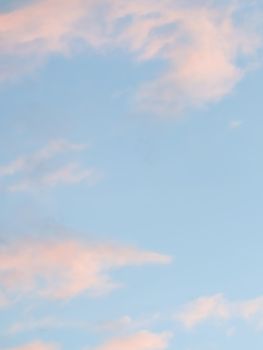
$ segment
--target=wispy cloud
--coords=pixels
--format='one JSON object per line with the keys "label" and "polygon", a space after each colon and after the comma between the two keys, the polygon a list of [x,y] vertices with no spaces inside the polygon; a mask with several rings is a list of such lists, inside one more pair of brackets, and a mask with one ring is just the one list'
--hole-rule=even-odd
{"label": "wispy cloud", "polygon": [[205,3],[182,7],[178,5],[179,1],[168,1],[161,3],[153,2],[151,8],[148,2],[144,1],[133,5],[127,3],[124,13],[132,16],[133,20],[122,35],[123,40],[131,44],[129,48],[134,50],[138,57],[143,60],[154,59],[162,59],[168,66],[157,79],[142,86],[139,92],[138,98],[142,106],[156,112],[171,111],[172,113],[180,111],[187,107],[200,106],[209,102],[217,101],[232,91],[234,87],[246,72],[247,66],[238,65],[238,59],[252,56],[260,44],[259,38],[235,23],[235,12],[232,6],[226,7],[207,6]]}
{"label": "wispy cloud", "polygon": [[68,299],[86,292],[95,295],[108,292],[114,288],[119,287],[119,284],[112,281],[109,274],[111,270],[122,268],[126,266],[134,265],[138,266],[146,264],[167,264],[171,262],[170,257],[153,252],[144,251],[131,247],[107,244],[95,244],[82,242],[75,240],[56,241],[52,240],[26,240],[15,243],[1,246],[0,255],[0,285],[6,297],[9,298],[31,295],[43,298],[48,298],[60,300]]}
{"label": "wispy cloud", "polygon": [[208,297],[202,297],[195,300],[184,306],[180,312],[176,314],[176,319],[182,323],[185,327],[190,329],[204,322],[211,321],[218,321],[223,322],[237,319],[255,323],[257,328],[262,328],[263,324],[263,297],[259,297],[254,299],[239,301],[229,301],[221,294]]}
{"label": "wispy cloud", "polygon": [[241,127],[243,123],[241,120],[232,120],[229,124],[229,128],[232,129],[237,129]]}
{"label": "wispy cloud", "polygon": [[9,348],[3,349],[6,350],[59,350],[60,348],[60,347],[54,344],[45,343],[40,341],[36,341],[36,342],[29,343],[29,344],[16,347]]}
{"label": "wispy cloud", "polygon": [[24,179],[12,185],[8,186],[8,191],[13,192],[20,192],[32,190],[39,188],[54,187],[60,185],[70,185],[79,183],[84,181],[91,184],[95,183],[99,176],[98,172],[94,169],[83,169],[79,164],[75,163],[70,163],[70,164],[54,170],[48,173],[41,175],[40,173],[37,177]]}
{"label": "wispy cloud", "polygon": [[125,334],[133,332],[137,332],[142,329],[147,329],[161,320],[160,314],[156,314],[145,317],[134,318],[127,315],[118,319],[101,322],[73,320],[74,319],[62,319],[52,316],[48,316],[41,318],[36,318],[29,314],[26,314],[25,318],[14,323],[2,330],[1,334],[7,336],[13,336],[20,333],[24,333],[42,331],[55,330],[59,329],[68,330],[68,329],[73,330],[77,329],[79,331],[103,334],[107,333],[114,334]]}
{"label": "wispy cloud", "polygon": [[0,308],[4,308],[10,304],[9,300],[8,299],[4,294],[4,293],[1,292],[0,295]]}
{"label": "wispy cloud", "polygon": [[38,151],[37,151],[31,155],[27,156],[22,156],[8,164],[0,167],[0,176],[7,176],[14,175],[20,172],[29,172],[38,167],[44,162],[49,160],[62,153],[70,151],[82,151],[88,147],[85,145],[69,143],[68,141],[62,139],[60,140],[56,140],[49,142],[49,144]]}
{"label": "wispy cloud", "polygon": [[5,165],[0,165],[0,178],[9,180],[1,186],[8,191],[13,192],[19,192],[32,190],[61,185],[67,185],[79,183],[84,181],[92,184],[99,178],[99,174],[95,168],[83,168],[78,162],[71,162],[64,165],[57,165],[54,161],[58,156],[67,155],[73,152],[80,152],[86,149],[86,145],[76,144],[70,143],[65,140],[56,140],[51,142],[45,147],[28,156],[22,156],[11,162]]}
{"label": "wispy cloud", "polygon": [[218,294],[210,297],[202,297],[197,299],[183,307],[181,312],[176,315],[176,317],[186,328],[191,328],[201,323],[210,319],[214,319],[225,320],[229,319],[230,315],[231,315],[228,303],[227,303],[222,295]]}
{"label": "wispy cloud", "polygon": [[74,51],[74,44],[76,40],[93,49],[105,51],[109,48],[120,48],[128,51],[136,60],[143,61],[156,60],[164,62],[167,68],[153,81],[144,83],[139,89],[137,98],[140,105],[155,112],[169,111],[178,112],[189,106],[198,106],[218,100],[230,93],[247,71],[261,42],[259,35],[252,31],[248,24],[249,9],[242,9],[248,13],[245,21],[235,18],[239,10],[237,2],[219,6],[213,5],[209,2],[187,2],[184,6],[180,0],[167,0],[160,2],[153,0],[96,0],[70,0],[66,2],[61,0],[41,0],[8,13],[0,13],[0,32],[1,36],[0,47],[3,57],[9,58],[0,73],[0,80],[14,74],[13,60],[18,57],[18,61],[35,61],[37,65],[46,57],[54,52],[66,55]]}
{"label": "wispy cloud", "polygon": [[28,317],[22,321],[17,322],[9,326],[6,330],[2,330],[2,334],[6,336],[13,336],[20,333],[36,332],[46,330],[44,331],[61,329],[66,330],[73,330],[77,329],[79,331],[83,330],[85,332],[89,331],[89,332],[94,330],[94,326],[92,327],[90,323],[86,322],[77,321],[62,319],[55,317],[45,317],[40,319],[36,319],[26,315],[30,317]]}
{"label": "wispy cloud", "polygon": [[[142,331],[126,337],[120,338],[115,338],[107,342],[102,345],[95,348],[92,350],[136,350],[165,350],[167,347],[170,339],[172,335],[169,332],[155,333],[148,331]],[[26,345],[4,349],[5,350],[58,350],[62,348],[55,344],[51,344],[38,341],[37,342],[33,342]]]}
{"label": "wispy cloud", "polygon": [[10,335],[14,336],[15,334],[27,332],[37,331],[41,330],[54,329],[60,328],[60,321],[56,319],[49,317],[45,318],[36,320],[29,320],[22,322],[17,322],[8,327],[8,329],[3,333],[6,335],[10,336]]}
{"label": "wispy cloud", "polygon": [[143,331],[126,337],[113,339],[100,346],[97,347],[93,350],[135,350],[133,349],[140,350],[164,350],[167,348],[169,341],[171,337],[171,333],[166,332],[160,333],[154,333],[147,331]]}
{"label": "wispy cloud", "polygon": [[95,327],[95,330],[106,332],[114,332],[112,333],[119,332],[117,333],[130,331],[136,331],[140,329],[145,329],[157,322],[160,321],[161,317],[160,314],[156,313],[147,317],[144,317],[134,318],[130,316],[126,315],[116,320],[113,320],[105,322]]}

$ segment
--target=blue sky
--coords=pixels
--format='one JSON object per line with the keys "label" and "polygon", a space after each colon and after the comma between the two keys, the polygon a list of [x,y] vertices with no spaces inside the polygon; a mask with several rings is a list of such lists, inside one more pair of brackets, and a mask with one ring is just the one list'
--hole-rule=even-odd
{"label": "blue sky", "polygon": [[263,349],[262,246],[262,148],[262,83],[263,73],[261,64],[262,30],[262,5],[254,0],[249,6],[240,1],[209,1],[201,2],[169,0],[159,3],[153,0],[133,1],[111,0],[33,0],[21,1],[0,2],[0,99],[1,103],[0,128],[0,350],[194,350]]}

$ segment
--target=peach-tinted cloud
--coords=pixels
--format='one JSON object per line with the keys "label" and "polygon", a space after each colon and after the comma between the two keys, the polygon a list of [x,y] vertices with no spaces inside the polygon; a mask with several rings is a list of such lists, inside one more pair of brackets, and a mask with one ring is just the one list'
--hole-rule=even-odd
{"label": "peach-tinted cloud", "polygon": [[98,347],[93,350],[136,350],[163,350],[167,348],[169,341],[171,337],[171,334],[167,332],[161,333],[154,333],[147,331],[143,331],[126,337],[113,339]]}
{"label": "peach-tinted cloud", "polygon": [[[120,338],[116,338],[111,340],[96,348],[93,350],[156,350],[164,350],[167,348],[169,341],[171,337],[171,333],[165,332],[159,333],[155,333],[148,331],[142,331],[132,335]],[[32,342],[32,343],[25,345],[20,346],[6,349],[4,350],[58,350],[62,348],[57,345],[40,342]]]}
{"label": "peach-tinted cloud", "polygon": [[65,165],[61,165],[57,166],[54,160],[57,161],[58,156],[69,155],[73,152],[80,152],[86,149],[86,145],[76,144],[70,143],[65,140],[56,140],[51,142],[46,146],[31,155],[18,157],[17,159],[5,165],[0,165],[0,178],[4,179],[8,178],[8,182],[2,184],[2,188],[3,188],[10,192],[21,192],[50,187],[54,187],[60,185],[70,185],[85,182],[93,185],[100,177],[99,173],[96,169],[83,167],[77,162],[70,162]]}
{"label": "peach-tinted cloud", "polygon": [[[0,14],[0,48],[3,56],[31,59],[38,62],[52,53],[57,52],[68,55],[72,52],[76,41],[97,50],[107,50],[107,48],[121,48],[130,52],[135,59],[144,61],[156,59],[165,63],[166,68],[155,80],[144,83],[138,91],[137,98],[140,105],[155,112],[166,110],[173,112],[181,110],[189,106],[200,106],[206,103],[216,101],[229,94],[245,73],[261,43],[259,36],[251,31],[248,25],[235,18],[235,11],[239,11],[238,6],[213,6],[206,3],[194,2],[183,5],[181,1],[173,0],[158,1],[154,0],[66,0],[40,0],[32,4],[8,13]],[[6,77],[11,60],[9,58],[4,70],[0,71],[0,79]],[[241,59],[243,64],[238,64]]]}
{"label": "peach-tinted cloud", "polygon": [[241,316],[242,317],[248,320],[249,320],[255,317],[255,316],[259,316],[260,317],[262,322],[263,322],[263,297],[258,297],[258,298],[242,302],[237,305],[238,311],[238,312]]}
{"label": "peach-tinted cloud", "polygon": [[187,328],[192,328],[200,324],[211,320],[223,322],[237,319],[249,322],[254,322],[259,329],[263,322],[263,297],[259,297],[254,299],[239,301],[229,301],[221,294],[208,297],[202,297],[195,300],[184,306],[181,311],[176,314],[176,319],[180,322]]}
{"label": "peach-tinted cloud", "polygon": [[[67,44],[70,39],[71,34],[76,35],[74,32],[74,25],[78,23],[81,18],[85,18],[86,12],[82,12],[84,8],[87,12],[94,2],[91,0],[69,0],[65,1],[61,0],[42,0],[26,5],[26,6],[10,12],[1,13],[0,19],[1,19],[0,31],[1,35],[1,46],[5,53],[12,54],[15,52],[19,54],[30,54],[45,55],[46,53],[59,52],[67,50]],[[64,11],[59,11],[63,8]]]}
{"label": "peach-tinted cloud", "polygon": [[[5,335],[12,336],[19,333],[29,332],[41,330],[55,329],[64,328],[69,325],[66,322],[52,317],[44,317],[46,318],[36,319],[30,319],[25,321],[25,320],[17,322],[9,326],[7,330],[3,332]],[[71,322],[70,324],[71,328],[73,328]]]}
{"label": "peach-tinted cloud", "polygon": [[0,333],[4,335],[11,336],[21,333],[35,332],[40,330],[43,331],[61,329],[66,330],[70,329],[71,330],[77,329],[79,331],[88,332],[86,331],[102,334],[108,333],[120,335],[138,331],[142,329],[147,329],[160,321],[162,317],[158,314],[154,314],[147,317],[134,318],[128,315],[121,317],[121,318],[103,322],[95,322],[81,321],[50,316],[42,318],[28,317],[22,321],[18,321],[12,324]]}
{"label": "peach-tinted cloud", "polygon": [[209,319],[222,319],[224,320],[230,318],[230,313],[228,305],[221,294],[210,297],[203,297],[196,300],[190,303],[184,307],[182,312],[178,314],[176,318],[182,323],[185,327],[190,328]]}
{"label": "peach-tinted cloud", "polygon": [[[246,72],[246,68],[241,66],[237,63],[240,58],[252,54],[258,48],[260,40],[235,24],[233,11],[228,8],[212,8],[205,5],[200,5],[183,8],[176,6],[176,2],[169,1],[164,4],[149,7],[147,2],[142,2],[140,6],[133,6],[133,21],[122,35],[123,40],[130,43],[130,47],[136,52],[140,59],[146,60],[154,58],[161,59],[167,63],[167,67],[158,79],[147,83],[140,89],[138,97],[142,105],[154,111],[163,111],[164,108],[173,112],[179,111],[189,105],[194,105],[198,106],[208,102],[216,101],[231,92],[236,84]],[[126,10],[127,16],[131,9]]]}
{"label": "peach-tinted cloud", "polygon": [[45,298],[60,299],[66,299],[71,298],[85,292],[92,294],[97,294],[106,293],[120,285],[111,280],[109,273],[112,270],[121,268],[126,266],[150,264],[167,264],[171,262],[171,258],[154,252],[141,251],[135,248],[108,244],[90,244],[74,240],[57,241],[49,240],[25,240],[19,242],[2,246],[0,252],[0,285],[6,296],[10,298],[31,295]]}
{"label": "peach-tinted cloud", "polygon": [[33,342],[29,344],[16,347],[14,347],[6,349],[4,350],[58,350],[61,348],[56,345],[42,342],[38,341],[37,342]]}
{"label": "peach-tinted cloud", "polygon": [[135,331],[140,329],[144,329],[148,328],[154,324],[154,323],[159,322],[161,318],[160,314],[156,313],[147,317],[143,317],[135,318],[132,317],[127,315],[115,320],[113,320],[102,323],[96,327],[95,328],[96,330],[106,332],[121,333],[119,332]]}

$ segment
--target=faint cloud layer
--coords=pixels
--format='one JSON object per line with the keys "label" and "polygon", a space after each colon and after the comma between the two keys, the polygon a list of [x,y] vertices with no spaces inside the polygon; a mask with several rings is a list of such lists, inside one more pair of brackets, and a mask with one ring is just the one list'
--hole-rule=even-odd
{"label": "faint cloud layer", "polygon": [[[123,338],[117,338],[110,340],[102,345],[92,349],[95,350],[155,350],[164,350],[167,348],[169,341],[171,337],[171,334],[167,332],[158,333],[154,333],[149,331],[142,331]],[[59,346],[41,342],[35,342],[23,346],[10,348],[4,350],[58,350],[62,348]]]}
{"label": "faint cloud layer", "polygon": [[[0,165],[0,180],[2,177],[2,183],[1,187],[10,192],[20,192],[50,187],[54,187],[60,185],[67,185],[79,183],[85,181],[89,183],[94,183],[99,176],[98,172],[92,168],[83,168],[78,162],[70,162],[66,164],[58,165],[55,161],[59,155],[61,157],[73,152],[81,152],[87,148],[85,145],[73,144],[65,140],[56,140],[51,142],[45,147],[38,151],[28,156],[22,156],[11,162],[5,165]],[[3,181],[7,179],[7,182]]]}
{"label": "faint cloud layer", "polygon": [[[156,112],[180,112],[187,107],[198,106],[218,100],[231,92],[253,63],[257,50],[261,45],[261,38],[249,27],[249,8],[245,8],[240,17],[239,7],[231,2],[227,5],[208,5],[208,2],[199,3],[195,2],[182,6],[182,1],[174,0],[157,1],[153,0],[67,0],[40,0],[32,4],[7,13],[0,14],[0,47],[2,54],[0,73],[0,80],[8,79],[28,71],[32,66],[38,66],[52,53],[71,54],[80,43],[100,51],[115,48],[122,48],[130,53],[138,61],[161,60],[167,66],[156,79],[145,83],[138,89],[137,100],[142,108]],[[247,12],[245,20],[239,19]]]}
{"label": "faint cloud layer", "polygon": [[61,348],[56,345],[54,345],[42,342],[34,342],[26,345],[15,347],[9,348],[4,350],[58,350]]}
{"label": "faint cloud layer", "polygon": [[127,337],[119,338],[111,340],[100,346],[99,346],[93,350],[124,350],[122,349],[129,350],[163,350],[167,348],[169,341],[171,337],[171,334],[167,332],[160,333],[158,334],[147,331],[142,331]]}
{"label": "faint cloud layer", "polygon": [[26,320],[24,319],[15,323],[10,325],[6,330],[2,330],[1,335],[13,336],[20,333],[24,333],[40,331],[44,331],[58,329],[63,329],[64,331],[77,329],[79,331],[87,332],[87,331],[95,333],[103,334],[107,333],[120,335],[138,331],[142,329],[147,329],[160,321],[160,314],[155,314],[147,317],[133,318],[127,315],[115,320],[109,320],[105,322],[99,321],[100,322],[81,321],[70,319],[62,319],[52,316],[41,318],[37,318],[27,315]]}
{"label": "faint cloud layer", "polygon": [[229,128],[232,129],[237,129],[241,127],[243,123],[241,120],[232,120],[229,124]]}
{"label": "faint cloud layer", "polygon": [[181,311],[176,315],[176,319],[182,323],[185,327],[190,329],[204,322],[211,321],[225,321],[239,319],[249,322],[254,322],[258,329],[263,329],[263,297],[237,302],[238,301],[229,301],[221,294],[208,297],[202,297],[195,300],[184,306]]}
{"label": "faint cloud layer", "polygon": [[154,252],[142,251],[135,248],[108,244],[90,244],[73,240],[58,241],[48,240],[37,241],[35,240],[25,240],[20,242],[11,244],[3,245],[0,250],[0,284],[3,295],[8,300],[12,301],[23,296],[35,296],[43,298],[62,300],[71,298],[83,293],[88,292],[93,295],[98,295],[102,293],[106,293],[120,285],[114,283],[109,276],[109,271],[129,266],[138,266],[146,264],[167,264],[171,262],[171,258]]}
{"label": "faint cloud layer", "polygon": [[135,319],[130,316],[126,315],[116,320],[112,320],[101,324],[97,327],[95,327],[95,330],[107,332],[111,332],[116,333],[125,332],[133,330],[134,331],[140,329],[145,329],[154,324],[155,323],[159,322],[161,318],[159,313],[157,313],[147,317],[142,317]]}

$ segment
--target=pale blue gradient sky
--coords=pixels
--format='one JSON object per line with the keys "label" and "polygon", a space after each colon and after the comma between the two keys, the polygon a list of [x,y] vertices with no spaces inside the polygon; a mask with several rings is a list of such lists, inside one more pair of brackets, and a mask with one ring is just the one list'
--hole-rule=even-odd
{"label": "pale blue gradient sky", "polygon": [[[80,152],[66,152],[54,159],[54,168],[75,161],[85,169],[94,168],[101,175],[91,185],[84,182],[51,187],[40,186],[21,192],[8,192],[5,178],[0,178],[0,228],[2,245],[32,236],[41,242],[51,236],[62,241],[69,236],[76,240],[114,242],[119,245],[134,246],[141,250],[156,252],[173,257],[172,264],[126,267],[109,273],[113,280],[121,283],[124,287],[94,298],[85,293],[66,301],[51,301],[39,299],[32,293],[18,297],[18,301],[0,310],[0,349],[4,350],[29,344],[34,340],[60,344],[62,350],[94,349],[109,339],[117,338],[145,330],[158,333],[168,331],[174,334],[166,350],[204,350],[263,349],[263,305],[259,311],[258,319],[245,320],[236,315],[225,320],[217,316],[187,330],[175,317],[184,305],[198,298],[222,294],[230,304],[263,297],[262,268],[263,224],[262,207],[263,195],[262,182],[263,174],[262,151],[263,147],[262,90],[263,73],[259,54],[256,67],[250,70],[239,83],[217,102],[206,103],[201,107],[191,106],[178,115],[177,111],[165,111],[160,115],[139,109],[134,98],[139,87],[161,74],[165,65],[158,57],[150,61],[138,62],[127,49],[97,50],[81,48],[67,56],[50,52],[37,69],[0,83],[0,165],[5,165],[22,156],[36,152],[55,140],[63,139],[73,144],[87,144],[88,148]],[[45,173],[50,166],[46,163],[34,170],[34,176]],[[24,329],[11,333],[10,328],[17,324],[24,324]],[[0,288],[6,292],[3,280],[0,275]],[[130,321],[118,323],[124,317]],[[160,350],[155,348],[132,350]]]}

